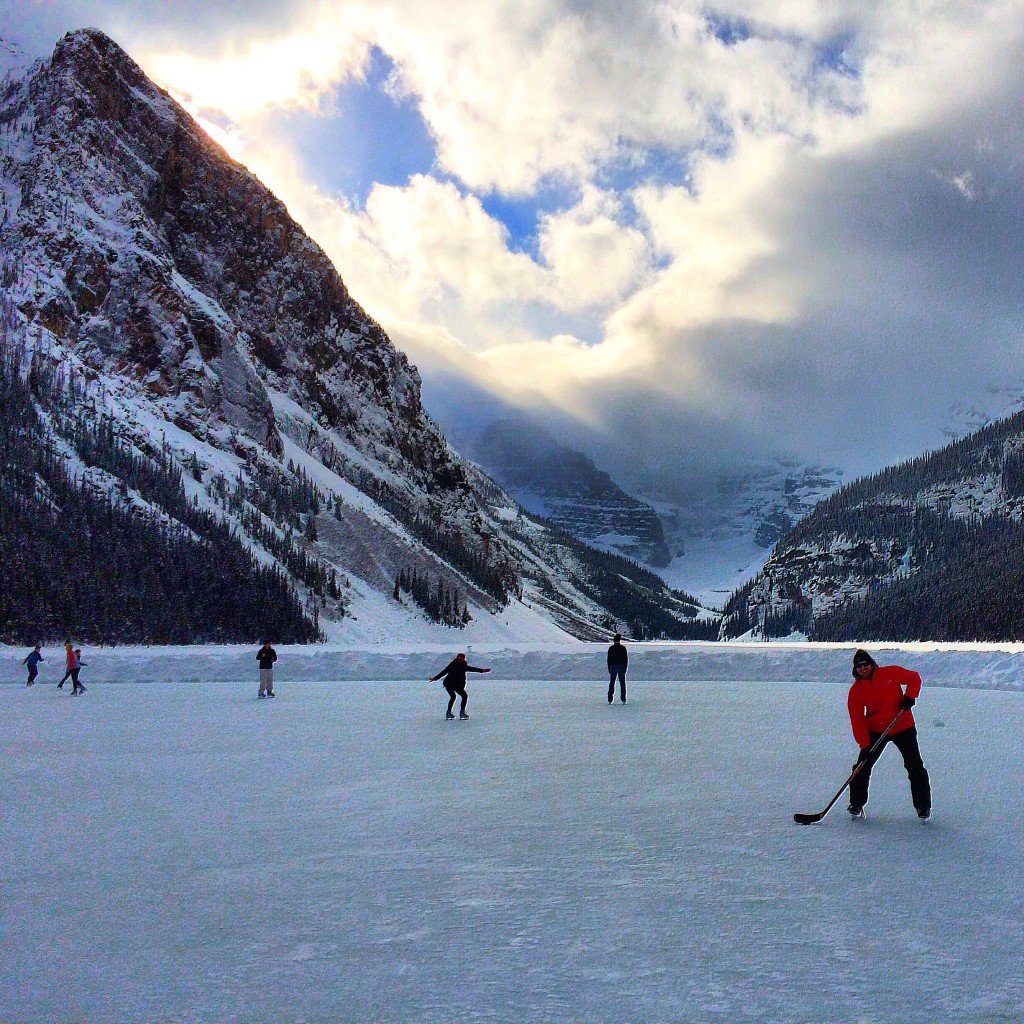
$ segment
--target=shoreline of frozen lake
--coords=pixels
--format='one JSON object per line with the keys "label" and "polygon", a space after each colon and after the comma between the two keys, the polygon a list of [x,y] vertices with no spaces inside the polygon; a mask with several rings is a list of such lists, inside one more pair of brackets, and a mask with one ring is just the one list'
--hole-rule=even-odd
{"label": "shoreline of frozen lake", "polygon": [[[457,635],[449,646],[409,646],[279,645],[275,678],[283,683],[294,681],[362,681],[425,680],[444,667],[457,650],[466,650],[471,663],[492,667],[491,680],[531,680],[606,681],[605,644],[588,643],[460,647]],[[645,680],[763,681],[768,682],[804,681],[848,685],[852,677],[850,667],[855,643],[629,643],[631,685],[642,685]],[[198,682],[213,680],[256,680],[256,645],[200,645],[192,646],[151,646],[83,647],[84,668],[82,678],[85,683]],[[880,663],[898,662],[921,672],[925,687],[943,686],[1013,690],[1024,689],[1024,644],[907,644],[866,644]],[[29,648],[0,647],[0,680],[24,683],[25,673],[20,664]],[[40,683],[55,682],[63,673],[64,649],[51,647],[43,652],[47,660],[40,666]]]}

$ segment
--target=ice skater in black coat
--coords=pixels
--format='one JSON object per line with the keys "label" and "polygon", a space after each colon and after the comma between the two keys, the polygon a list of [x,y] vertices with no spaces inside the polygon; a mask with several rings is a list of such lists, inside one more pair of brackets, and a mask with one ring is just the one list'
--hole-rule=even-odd
{"label": "ice skater in black coat", "polygon": [[441,672],[430,678],[431,682],[444,678],[443,685],[450,697],[446,714],[446,719],[454,719],[453,708],[456,696],[461,696],[460,712],[459,719],[469,719],[466,709],[468,696],[465,688],[466,682],[466,676],[467,672],[484,673],[490,672],[490,668],[478,668],[468,664],[464,653],[458,653],[455,658]]}

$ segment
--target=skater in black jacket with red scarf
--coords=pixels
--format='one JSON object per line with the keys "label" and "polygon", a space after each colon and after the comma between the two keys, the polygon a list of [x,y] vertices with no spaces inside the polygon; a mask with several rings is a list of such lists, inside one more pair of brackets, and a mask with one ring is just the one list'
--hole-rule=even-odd
{"label": "skater in black jacket with red scarf", "polygon": [[454,719],[453,708],[456,695],[461,696],[460,712],[459,719],[469,719],[466,709],[468,697],[465,687],[467,672],[482,673],[490,672],[490,668],[480,668],[468,665],[465,654],[460,652],[443,670],[431,678],[431,682],[444,677],[443,686],[450,696],[445,719]]}

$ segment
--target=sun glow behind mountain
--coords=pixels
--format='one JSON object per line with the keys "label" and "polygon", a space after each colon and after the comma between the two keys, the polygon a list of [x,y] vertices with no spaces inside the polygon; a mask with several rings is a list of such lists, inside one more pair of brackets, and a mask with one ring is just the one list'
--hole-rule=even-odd
{"label": "sun glow behind mountain", "polygon": [[736,451],[825,459],[857,472],[938,444],[948,408],[985,391],[995,375],[1024,378],[1024,352],[1013,326],[1024,314],[1013,268],[1022,258],[1020,147],[1024,18],[1016,2],[814,8],[802,3],[641,4],[625,9],[549,1],[524,7],[352,0],[340,6],[304,0],[287,6],[252,4],[243,23],[230,4],[16,4],[1,34],[42,55],[61,32],[90,17],[128,48],[148,72],[183,100],[226,149],[261,176],[332,256],[351,289],[428,376],[471,380],[506,399],[580,423],[583,443],[653,472],[650,437],[659,437],[657,461],[694,471],[693,451],[727,464]]}

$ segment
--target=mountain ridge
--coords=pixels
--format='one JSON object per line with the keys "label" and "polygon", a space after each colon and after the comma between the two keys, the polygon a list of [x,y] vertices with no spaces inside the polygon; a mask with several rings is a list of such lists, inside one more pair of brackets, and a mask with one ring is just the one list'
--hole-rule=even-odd
{"label": "mountain ridge", "polygon": [[749,632],[778,636],[795,632],[820,640],[1009,640],[1024,637],[1024,601],[1018,598],[1024,579],[1024,411],[990,423],[944,447],[848,483],[824,501],[779,542],[762,572],[734,594],[725,608],[724,634],[731,637]]}
{"label": "mountain ridge", "polygon": [[[631,623],[608,610],[607,597],[621,609],[632,607],[595,580],[617,578],[641,617],[649,613],[670,630],[684,631],[695,605],[633,572],[599,568],[542,523],[528,518],[505,493],[456,453],[422,407],[419,373],[351,296],[325,254],[260,182],[228,155],[110,39],[95,29],[65,35],[49,60],[0,84],[0,171],[3,331],[26,359],[54,362],[82,376],[95,415],[111,417],[121,441],[144,457],[157,451],[181,467],[190,498],[224,518],[257,554],[287,571],[310,608],[342,633],[353,630],[360,606],[395,630],[459,607],[460,617],[500,624],[518,602],[520,628],[543,629],[546,622],[590,638]],[[314,564],[339,578],[337,600],[302,581],[294,567]],[[430,598],[403,592],[397,581],[404,569],[430,579]],[[267,489],[285,497],[271,502]]]}

